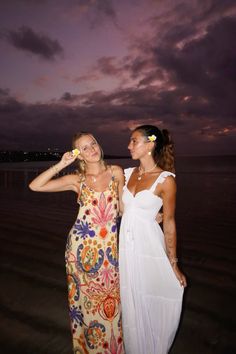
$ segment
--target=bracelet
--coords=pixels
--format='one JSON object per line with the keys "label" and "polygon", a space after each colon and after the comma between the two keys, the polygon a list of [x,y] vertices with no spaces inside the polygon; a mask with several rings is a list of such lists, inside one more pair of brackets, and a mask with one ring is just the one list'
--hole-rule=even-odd
{"label": "bracelet", "polygon": [[51,168],[57,175],[59,172],[58,168],[54,165],[52,165]]}
{"label": "bracelet", "polygon": [[174,257],[170,259],[169,258],[170,263],[172,266],[176,263],[178,263],[178,258]]}

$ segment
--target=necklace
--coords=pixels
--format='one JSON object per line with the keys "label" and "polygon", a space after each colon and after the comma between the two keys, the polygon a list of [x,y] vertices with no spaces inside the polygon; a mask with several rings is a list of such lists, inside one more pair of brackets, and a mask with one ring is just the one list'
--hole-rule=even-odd
{"label": "necklace", "polygon": [[91,179],[92,183],[96,183],[97,181],[97,177],[98,179],[99,174],[95,175],[89,175],[89,176]]}
{"label": "necklace", "polygon": [[101,173],[100,171],[98,174],[94,175],[90,174],[86,174],[86,176],[90,178],[92,182],[92,183],[96,183],[97,181],[97,179]]}
{"label": "necklace", "polygon": [[95,176],[91,176],[92,181],[94,184],[97,180]]}
{"label": "necklace", "polygon": [[142,170],[140,166],[139,166],[138,170],[139,170],[137,179],[140,180],[142,179],[142,175],[147,173],[150,172],[155,169],[157,165],[156,164],[150,169],[146,170]]}

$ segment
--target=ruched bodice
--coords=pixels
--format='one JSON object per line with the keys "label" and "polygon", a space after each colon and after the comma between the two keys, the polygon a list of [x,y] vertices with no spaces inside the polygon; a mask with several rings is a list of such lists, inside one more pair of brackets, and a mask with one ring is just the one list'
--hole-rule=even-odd
{"label": "ruched bodice", "polygon": [[124,188],[123,198],[123,202],[125,206],[125,213],[131,213],[135,210],[137,217],[139,214],[139,216],[149,220],[152,221],[155,219],[158,212],[161,208],[162,206],[162,202],[161,198],[160,198],[154,194],[152,190],[145,190],[138,192],[135,196],[131,193],[127,187],[126,185]]}

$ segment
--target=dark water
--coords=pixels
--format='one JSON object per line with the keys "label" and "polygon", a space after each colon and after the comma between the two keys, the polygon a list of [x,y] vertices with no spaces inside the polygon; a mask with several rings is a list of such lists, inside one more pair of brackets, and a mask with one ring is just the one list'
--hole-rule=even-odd
{"label": "dark water", "polygon": [[[17,353],[30,354],[72,354],[67,304],[67,295],[64,262],[64,250],[67,234],[76,216],[77,210],[76,199],[74,193],[32,193],[27,187],[30,180],[38,173],[53,163],[28,163],[0,164],[0,258],[0,347],[3,354]],[[236,354],[236,346],[234,337],[236,321],[234,316],[236,291],[235,282],[236,245],[235,236],[236,177],[236,157],[180,157],[176,162],[178,192],[177,197],[177,208],[178,254],[181,267],[187,276],[189,285],[186,291],[180,328],[170,354]],[[132,165],[131,159],[112,161],[124,167]]]}
{"label": "dark water", "polygon": [[[198,156],[194,157],[177,157],[175,162],[177,175],[188,174],[201,174],[222,175],[222,174],[229,175],[236,175],[236,155],[234,156],[210,156],[202,157]],[[36,174],[42,171],[56,163],[55,161],[47,161],[43,162],[26,162],[4,163],[0,163],[0,188],[6,184],[9,184],[9,187],[14,187],[15,183],[22,185],[22,180],[26,179],[25,183],[28,183],[28,178],[30,181],[31,176]],[[107,160],[108,163],[116,164],[121,166],[124,168],[135,166],[136,162],[132,161],[132,160],[128,158],[126,159],[119,159]],[[18,176],[21,181],[17,183],[17,178],[12,180],[14,173],[18,173],[17,172],[21,173]],[[71,169],[73,171],[73,164]],[[66,170],[67,172],[70,170]]]}

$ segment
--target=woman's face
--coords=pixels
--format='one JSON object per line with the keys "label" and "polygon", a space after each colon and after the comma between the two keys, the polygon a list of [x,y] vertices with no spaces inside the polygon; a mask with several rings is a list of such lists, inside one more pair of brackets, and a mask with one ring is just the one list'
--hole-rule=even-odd
{"label": "woman's face", "polygon": [[100,161],[101,157],[101,150],[95,138],[91,135],[85,135],[81,137],[75,142],[75,147],[80,151],[79,158],[80,159],[85,161],[86,162],[96,162]]}
{"label": "woman's face", "polygon": [[132,159],[136,160],[146,156],[151,149],[152,148],[151,144],[154,144],[149,142],[148,142],[146,137],[139,131],[134,131],[131,136],[129,146],[128,144],[128,148],[130,151]]}

